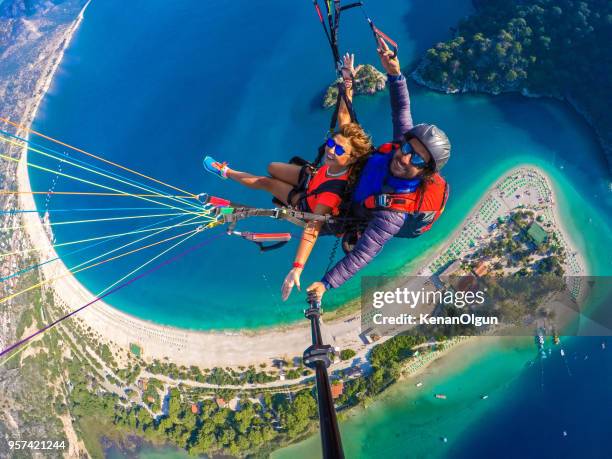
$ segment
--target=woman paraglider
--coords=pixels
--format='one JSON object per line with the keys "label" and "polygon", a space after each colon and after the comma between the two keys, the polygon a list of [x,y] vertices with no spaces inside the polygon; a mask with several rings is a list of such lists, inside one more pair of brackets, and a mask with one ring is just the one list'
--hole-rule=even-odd
{"label": "woman paraglider", "polygon": [[401,73],[399,59],[380,38],[378,51],[383,66],[387,72],[391,103],[394,141],[382,145],[369,157],[351,197],[350,217],[362,223],[346,229],[344,236],[346,254],[321,280],[310,285],[307,290],[319,298],[329,289],[339,287],[369,263],[393,237],[415,238],[429,230],[444,210],[449,190],[446,181],[439,173],[450,158],[450,142],[445,133],[435,125],[427,124],[413,125],[410,109],[410,100],[405,77]]}
{"label": "woman paraglider", "polygon": [[[327,233],[343,234],[343,245],[346,255],[327,272],[320,281],[308,286],[308,292],[320,298],[329,289],[339,287],[369,263],[393,237],[414,238],[429,230],[444,210],[449,194],[448,184],[439,172],[450,158],[450,142],[445,133],[434,124],[413,124],[410,109],[410,100],[406,80],[402,74],[396,53],[390,50],[384,40],[378,39],[378,51],[382,65],[386,70],[391,106],[394,140],[373,149],[370,138],[358,124],[351,122],[351,115],[344,101],[340,102],[338,118],[339,126],[335,133],[328,137],[325,146],[325,164],[318,169],[286,163],[271,163],[268,168],[269,176],[258,176],[236,170],[208,156],[204,160],[204,169],[220,177],[232,179],[250,188],[265,190],[285,205],[316,214],[337,216],[338,227],[325,229]],[[295,284],[300,288],[300,276],[322,228],[322,222],[311,222],[306,225],[291,269],[283,282],[282,297],[286,300]],[[344,58],[342,70],[346,94],[350,102],[352,94],[353,56],[347,54]],[[341,205],[344,210],[339,216]]]}
{"label": "woman paraglider", "polygon": [[[267,191],[283,204],[307,212],[322,215],[339,215],[342,201],[347,201],[366,161],[373,148],[370,138],[357,123],[352,122],[346,102],[342,101],[339,108],[338,119],[338,129],[326,139],[323,165],[316,170],[310,164],[302,165],[274,162],[268,165],[269,176],[259,176],[237,170],[208,156],[204,160],[204,166],[207,171],[222,178],[233,180],[249,188]],[[305,226],[292,266],[283,283],[282,290],[283,301],[287,299],[294,285],[300,288],[300,277],[321,230],[323,222],[310,222]],[[353,55],[344,55],[342,71],[345,93],[349,101],[352,99]]]}

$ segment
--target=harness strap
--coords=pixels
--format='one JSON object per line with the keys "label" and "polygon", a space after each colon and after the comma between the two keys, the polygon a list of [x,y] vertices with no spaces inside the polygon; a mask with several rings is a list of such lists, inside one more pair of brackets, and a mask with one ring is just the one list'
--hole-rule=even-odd
{"label": "harness strap", "polygon": [[299,222],[302,225],[310,221],[320,221],[326,223],[330,223],[334,221],[333,217],[326,215],[321,215],[288,208],[275,208],[271,209],[249,208],[236,208],[230,213],[219,214],[222,223],[231,223],[251,217],[268,217],[281,220],[286,220],[293,223]]}
{"label": "harness strap", "polygon": [[[382,208],[404,212],[408,212],[407,210],[400,208],[407,203],[408,196],[417,194],[418,203],[414,209],[409,212],[421,212],[423,203],[425,196],[425,192],[420,189],[412,193],[399,193],[395,194],[389,193],[382,193],[370,196],[363,203],[365,207],[370,209],[377,208]],[[448,182],[445,181],[444,186],[442,201],[439,208],[435,210],[430,208],[428,211],[442,212],[448,199]]]}
{"label": "harness strap", "polygon": [[393,55],[390,57],[393,59],[397,57],[399,45],[392,39],[378,28],[376,26],[373,21],[368,15],[365,10],[362,3],[361,9],[364,16],[370,27],[378,47],[378,40],[381,39],[385,41],[390,44],[393,49]]}
{"label": "harness strap", "polygon": [[370,20],[369,23],[372,31],[376,40],[380,38],[391,44],[393,50],[393,54],[390,59],[397,57],[398,51],[398,46],[397,42],[396,42],[383,32],[374,25],[373,21]]}
{"label": "harness strap", "polygon": [[[336,127],[341,101],[344,101],[350,116],[351,122],[358,123],[357,117],[353,107],[352,103],[349,99],[346,93],[346,89],[343,82],[337,83],[338,91],[338,95],[334,112],[332,119],[330,123],[330,132],[334,131]],[[353,86],[355,83],[354,76],[350,76],[353,81]]]}
{"label": "harness strap", "polygon": [[[325,22],[317,0],[312,0],[321,24],[325,33],[328,43],[332,51],[333,56],[334,60],[334,66],[337,66],[336,55],[338,53],[331,35],[330,32],[325,24]],[[328,16],[329,19],[329,13]]]}
{"label": "harness strap", "polygon": [[[366,199],[367,204],[373,203],[374,207],[391,208],[395,205],[402,205],[406,203],[406,199],[398,196],[402,195],[396,195],[390,194],[383,193],[374,195],[370,198]],[[423,193],[419,193],[419,203],[414,211],[415,212],[420,211],[424,197]]]}
{"label": "harness strap", "polygon": [[449,187],[448,182],[445,182],[444,195],[441,207],[441,211],[443,211],[445,207],[448,200],[449,194]]}
{"label": "harness strap", "polygon": [[[313,4],[320,22],[324,30],[329,45],[331,50],[334,63],[334,68],[337,74],[341,74],[340,68],[341,64],[341,59],[338,47],[338,33],[339,29],[341,12],[354,7],[363,6],[362,2],[355,2],[341,7],[341,0],[333,0],[333,9],[332,6],[332,0],[324,0],[327,16],[327,25],[324,19],[318,0],[313,0]],[[329,134],[332,134],[336,128],[341,101],[345,103],[352,122],[358,122],[353,106],[346,95],[344,86],[341,82],[338,86],[338,94],[334,110],[330,124]],[[320,166],[324,153],[324,144],[319,150],[313,164],[316,168]],[[354,86],[354,76],[353,81]]]}
{"label": "harness strap", "polygon": [[323,193],[328,192],[338,195],[341,199],[346,186],[346,180],[335,179],[331,179],[322,183],[316,188],[310,192],[305,192],[300,198],[299,203],[305,203],[307,208],[310,208],[307,201],[309,197],[316,196]]}
{"label": "harness strap", "polygon": [[340,60],[340,56],[338,48],[337,32],[337,28],[336,23],[337,20],[331,8],[331,4],[330,0],[325,0],[326,7],[327,11],[327,16],[331,39],[331,48],[336,68],[338,67]]}
{"label": "harness strap", "polygon": [[356,2],[340,7],[340,11],[344,11],[355,7],[359,7],[363,6],[363,2],[359,1],[360,2]]}

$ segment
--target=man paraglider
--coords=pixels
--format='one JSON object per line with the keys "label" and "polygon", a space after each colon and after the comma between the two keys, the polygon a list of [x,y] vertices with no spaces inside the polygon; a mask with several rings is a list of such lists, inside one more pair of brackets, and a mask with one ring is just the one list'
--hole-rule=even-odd
{"label": "man paraglider", "polygon": [[[319,298],[328,290],[340,286],[368,264],[393,237],[414,238],[429,230],[444,210],[449,191],[448,186],[440,171],[450,158],[450,142],[445,133],[433,124],[413,125],[410,108],[410,100],[406,80],[402,74],[396,52],[392,52],[382,38],[378,38],[378,51],[382,65],[387,72],[391,103],[393,130],[393,141],[372,149],[369,138],[358,124],[352,121],[346,103],[350,103],[353,68],[353,55],[345,55],[342,70],[347,98],[339,103],[338,129],[328,137],[324,152],[327,164],[309,173],[312,180],[303,180],[305,169],[292,164],[274,163],[269,167],[270,177],[258,176],[232,169],[208,156],[204,159],[204,166],[207,171],[224,178],[230,178],[248,187],[267,191],[274,195],[283,205],[318,216],[333,215],[335,222],[325,229],[325,234],[342,234],[345,256],[326,273],[321,280],[310,285],[306,291]],[[299,278],[305,263],[323,226],[322,221],[307,223],[292,267],[282,285],[282,298],[286,300],[294,286],[299,284]],[[315,189],[321,181],[340,184],[338,189]]]}
{"label": "man paraglider", "polygon": [[350,216],[362,223],[345,228],[343,240],[346,255],[325,274],[320,282],[313,283],[307,290],[320,298],[328,289],[339,287],[369,263],[393,237],[414,238],[427,231],[442,213],[448,197],[448,185],[439,172],[449,159],[451,146],[447,135],[436,126],[431,124],[413,125],[410,109],[410,102],[406,79],[401,73],[399,61],[383,40],[379,40],[378,52],[383,66],[387,72],[391,103],[394,141],[379,146],[367,161],[351,197]]}

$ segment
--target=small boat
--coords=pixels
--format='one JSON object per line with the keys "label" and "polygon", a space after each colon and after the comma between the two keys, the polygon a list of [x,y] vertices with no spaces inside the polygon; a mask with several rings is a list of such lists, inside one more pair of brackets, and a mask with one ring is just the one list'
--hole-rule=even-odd
{"label": "small boat", "polygon": [[541,348],[544,344],[545,340],[544,339],[544,331],[542,328],[538,328],[536,333],[535,340],[537,345]]}
{"label": "small boat", "polygon": [[563,437],[567,437],[568,435],[567,431],[565,430],[562,432],[563,436]]}
{"label": "small boat", "polygon": [[486,395],[482,395],[481,398],[483,400],[489,399],[488,398],[489,396],[485,394]]}
{"label": "small boat", "polygon": [[601,344],[602,351],[603,350],[607,349],[606,348],[606,344],[604,340]]}
{"label": "small boat", "polygon": [[534,338],[535,339],[535,343],[540,354],[541,358],[545,359],[547,357],[546,352],[544,348],[545,340],[545,331],[542,327],[538,327],[536,331],[536,334]]}
{"label": "small boat", "polygon": [[448,438],[446,437],[442,437],[441,440],[445,443],[449,442],[448,441]]}
{"label": "small boat", "polygon": [[447,399],[447,396],[444,394],[435,394],[435,398],[440,399],[445,399],[443,400]]}
{"label": "small boat", "polygon": [[420,387],[424,384],[422,382],[418,382],[415,386],[418,387]]}
{"label": "small boat", "polygon": [[560,354],[562,357],[565,356],[565,353],[563,349],[561,349],[560,352]]}

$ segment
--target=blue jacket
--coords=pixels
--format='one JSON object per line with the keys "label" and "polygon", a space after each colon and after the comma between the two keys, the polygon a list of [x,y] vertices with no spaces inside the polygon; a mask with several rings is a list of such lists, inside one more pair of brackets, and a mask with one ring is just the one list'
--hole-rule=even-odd
{"label": "blue jacket", "polygon": [[[322,282],[329,288],[337,288],[352,277],[365,266],[381,251],[385,244],[397,234],[405,225],[407,219],[416,219],[421,217],[415,215],[385,210],[373,210],[370,215],[369,223],[352,251],[336,263],[334,267],[324,275]],[[401,75],[397,77],[389,76],[388,81],[390,95],[393,129],[393,141],[402,141],[404,134],[413,127],[410,106],[410,99],[405,77]],[[413,238],[419,235],[418,229],[414,230]]]}

